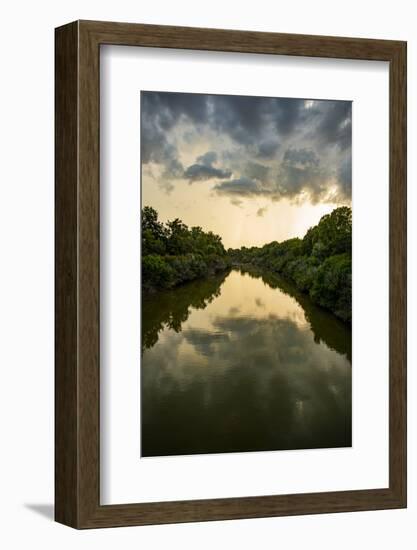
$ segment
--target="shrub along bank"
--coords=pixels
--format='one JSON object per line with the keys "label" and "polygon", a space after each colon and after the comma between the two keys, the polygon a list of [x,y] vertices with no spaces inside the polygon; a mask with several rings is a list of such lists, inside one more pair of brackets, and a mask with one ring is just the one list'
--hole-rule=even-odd
{"label": "shrub along bank", "polygon": [[331,311],[338,317],[346,322],[351,322],[352,297],[352,255],[351,251],[352,233],[352,213],[349,207],[341,207],[336,209],[331,213],[322,217],[317,225],[309,229],[303,239],[295,238],[279,243],[275,241],[260,247],[229,249],[228,254],[234,265],[242,265],[249,264],[276,272],[293,282],[299,290],[309,294],[313,302]]}
{"label": "shrub along bank", "polygon": [[152,207],[145,207],[142,211],[142,291],[147,292],[174,287],[178,285],[195,279],[212,275],[230,267],[231,262],[219,236],[211,232],[204,232],[201,227],[188,228],[181,220],[177,219],[164,224],[159,221],[157,212]]}

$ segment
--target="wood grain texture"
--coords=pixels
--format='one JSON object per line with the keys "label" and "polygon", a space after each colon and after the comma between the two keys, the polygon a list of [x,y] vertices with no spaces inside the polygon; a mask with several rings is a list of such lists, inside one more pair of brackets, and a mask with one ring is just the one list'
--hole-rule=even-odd
{"label": "wood grain texture", "polygon": [[77,525],[78,487],[78,473],[77,450],[79,443],[77,426],[78,397],[77,393],[78,373],[77,357],[78,353],[77,326],[77,253],[78,230],[77,225],[78,145],[77,113],[78,107],[78,61],[78,25],[74,23],[67,26],[64,31],[56,31],[55,74],[55,265],[55,516],[56,520],[69,525]]}
{"label": "wood grain texture", "polygon": [[[80,21],[56,29],[56,520],[76,528],[87,528],[323,513],[406,507],[406,46],[405,42],[208,29]],[[389,487],[384,489],[305,494],[100,506],[100,401],[99,313],[100,293],[99,268],[100,135],[99,116],[99,57],[101,44],[221,51],[388,61],[390,65],[390,350],[389,382],[390,404]]]}
{"label": "wood grain texture", "polygon": [[396,49],[390,64],[390,177],[389,200],[390,219],[389,230],[389,348],[389,369],[390,383],[389,406],[389,469],[390,487],[406,504],[406,482],[407,435],[406,424],[407,402],[406,380],[407,348],[406,336],[407,332],[407,169],[407,99],[406,76],[407,66],[406,43],[401,47]]}

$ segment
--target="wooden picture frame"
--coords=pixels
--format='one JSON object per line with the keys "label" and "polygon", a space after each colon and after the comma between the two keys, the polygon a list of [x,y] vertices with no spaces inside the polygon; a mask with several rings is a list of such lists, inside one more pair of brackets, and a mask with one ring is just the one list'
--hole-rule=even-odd
{"label": "wooden picture frame", "polygon": [[[56,363],[55,372],[55,520],[75,528],[93,528],[168,523],[371,510],[406,507],[406,42],[269,33],[85,21],[77,21],[56,29],[56,166]],[[100,505],[100,486],[99,447],[100,443],[99,268],[99,64],[100,46],[106,44],[151,47],[365,60],[379,60],[389,62],[390,99],[389,140],[389,232],[389,488],[315,493],[115,505]]]}

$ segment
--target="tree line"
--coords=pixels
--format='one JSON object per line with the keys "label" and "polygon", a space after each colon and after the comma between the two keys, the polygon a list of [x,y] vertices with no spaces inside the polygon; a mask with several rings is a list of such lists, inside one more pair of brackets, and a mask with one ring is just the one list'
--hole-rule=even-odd
{"label": "tree line", "polygon": [[151,207],[147,206],[142,209],[142,289],[146,292],[161,289],[171,288],[183,283],[227,269],[232,264],[220,237],[212,232],[204,232],[201,227],[189,227],[180,220],[176,219],[165,224],[159,221],[157,211]]}
{"label": "tree line", "polygon": [[228,254],[234,265],[249,265],[261,267],[280,274],[286,279],[292,281],[298,289],[309,295],[313,302],[331,311],[338,317],[346,322],[351,322],[352,300],[351,296],[352,280],[352,212],[350,207],[339,207],[327,215],[323,216],[318,224],[308,230],[304,238],[293,238],[280,243],[272,242],[261,247],[243,247],[239,249],[229,249]]}
{"label": "tree line", "polygon": [[298,290],[308,294],[313,302],[331,311],[344,322],[351,322],[352,252],[352,208],[341,207],[322,217],[319,223],[308,230],[304,238],[294,238],[281,242],[272,242],[260,247],[246,247],[225,250],[220,236],[203,231],[201,227],[189,227],[180,220],[176,219],[165,224],[159,221],[157,211],[151,207],[147,206],[142,209],[142,288],[144,292],[172,288],[183,283],[223,271],[233,266],[241,266],[250,265],[277,273],[294,284]]}

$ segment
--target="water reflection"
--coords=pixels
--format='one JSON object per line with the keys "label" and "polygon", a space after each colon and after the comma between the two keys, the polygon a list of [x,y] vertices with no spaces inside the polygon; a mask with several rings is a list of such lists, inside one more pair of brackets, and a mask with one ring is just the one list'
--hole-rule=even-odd
{"label": "water reflection", "polygon": [[222,452],[351,446],[351,331],[330,314],[313,305],[308,298],[275,276],[265,273],[233,271],[222,276],[186,285],[173,291],[143,299],[142,415],[142,456],[150,456]]}
{"label": "water reflection", "polygon": [[245,269],[241,268],[240,273],[246,273],[253,278],[261,278],[264,283],[272,288],[276,288],[287,294],[295,299],[303,309],[306,318],[314,335],[316,343],[324,342],[329,347],[348,357],[351,362],[352,338],[351,331],[341,320],[332,315],[322,308],[314,304],[307,295],[301,292],[293,285],[275,273],[253,269]]}
{"label": "water reflection", "polygon": [[155,294],[144,296],[142,302],[142,350],[153,347],[158,342],[158,334],[166,328],[179,332],[183,323],[187,320],[192,310],[203,309],[215,299],[220,293],[220,288],[228,273],[224,273],[205,279],[191,282],[174,290],[162,291]]}

